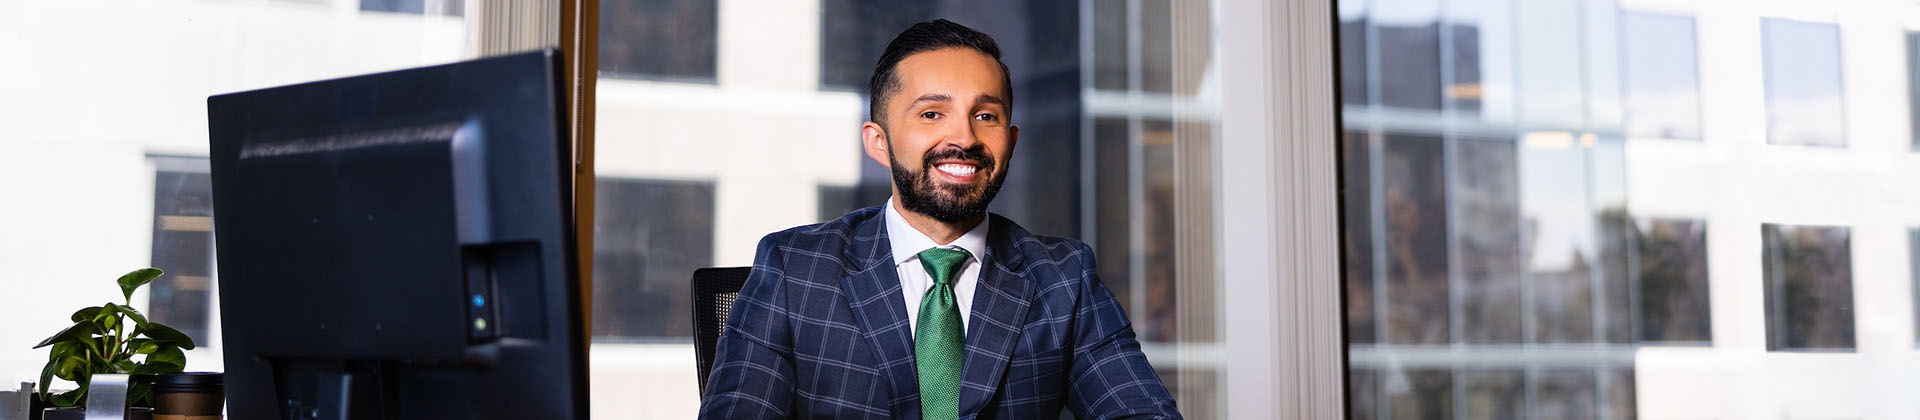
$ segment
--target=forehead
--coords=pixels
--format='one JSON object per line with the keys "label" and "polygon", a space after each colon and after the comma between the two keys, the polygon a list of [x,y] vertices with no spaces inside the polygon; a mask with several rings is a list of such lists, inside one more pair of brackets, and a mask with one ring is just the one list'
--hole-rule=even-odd
{"label": "forehead", "polygon": [[1000,66],[991,56],[969,48],[950,47],[910,55],[898,63],[895,71],[901,87],[893,96],[913,98],[928,94],[944,94],[970,98],[980,94],[1005,95],[1007,90]]}

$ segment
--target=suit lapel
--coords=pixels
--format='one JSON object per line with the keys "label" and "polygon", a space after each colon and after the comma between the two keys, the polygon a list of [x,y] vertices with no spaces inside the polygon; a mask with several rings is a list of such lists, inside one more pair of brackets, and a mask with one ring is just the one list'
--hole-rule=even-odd
{"label": "suit lapel", "polygon": [[888,238],[881,217],[875,217],[855,229],[855,238],[846,253],[849,263],[866,268],[840,280],[839,286],[846,295],[854,318],[859,322],[864,338],[878,363],[877,367],[889,382],[891,391],[889,402],[892,418],[918,417],[920,407],[911,333],[900,283],[892,259]]}
{"label": "suit lapel", "polygon": [[993,220],[1001,224],[990,228],[987,257],[982,259],[981,277],[975,291],[966,338],[966,355],[963,368],[962,391],[960,406],[963,419],[976,417],[995,396],[1006,371],[1014,344],[1018,340],[1033,294],[1032,283],[1016,274],[1024,258],[1010,246],[1015,242],[1009,235],[1009,224],[1003,220]]}

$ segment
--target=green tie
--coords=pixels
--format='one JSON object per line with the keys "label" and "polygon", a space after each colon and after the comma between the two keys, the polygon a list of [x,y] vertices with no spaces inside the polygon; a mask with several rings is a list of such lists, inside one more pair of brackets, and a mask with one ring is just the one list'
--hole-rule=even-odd
{"label": "green tie", "polygon": [[932,248],[918,254],[921,263],[935,283],[923,298],[918,317],[914,343],[923,419],[957,419],[959,415],[959,399],[965,334],[953,288],[954,280],[971,255],[963,250]]}

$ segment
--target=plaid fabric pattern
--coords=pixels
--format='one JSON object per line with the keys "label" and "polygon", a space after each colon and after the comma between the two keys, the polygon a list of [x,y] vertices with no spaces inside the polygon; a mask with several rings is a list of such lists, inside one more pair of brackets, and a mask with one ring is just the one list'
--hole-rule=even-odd
{"label": "plaid fabric pattern", "polygon": [[[753,269],[728,319],[703,398],[701,419],[853,418],[919,419],[921,410],[910,329],[879,206],[855,211],[835,221],[789,229],[762,238]],[[1082,419],[1181,418],[1172,399],[1145,358],[1121,306],[1096,276],[1092,250],[1078,241],[1033,235],[1003,217],[990,214],[988,244],[965,339],[960,402],[961,419],[1058,419],[1063,409]]]}

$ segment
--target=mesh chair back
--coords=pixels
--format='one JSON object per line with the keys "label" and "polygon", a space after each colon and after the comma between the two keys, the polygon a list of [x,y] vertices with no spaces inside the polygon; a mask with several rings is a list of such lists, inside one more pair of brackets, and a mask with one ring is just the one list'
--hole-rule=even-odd
{"label": "mesh chair back", "polygon": [[712,365],[718,340],[723,331],[733,303],[751,271],[751,267],[726,267],[722,268],[703,268],[695,271],[692,278],[694,337],[696,349],[698,382],[702,396]]}

